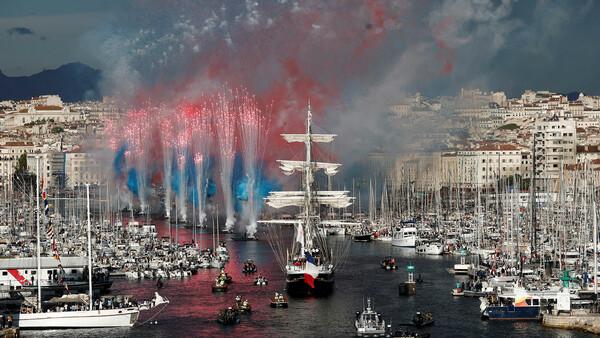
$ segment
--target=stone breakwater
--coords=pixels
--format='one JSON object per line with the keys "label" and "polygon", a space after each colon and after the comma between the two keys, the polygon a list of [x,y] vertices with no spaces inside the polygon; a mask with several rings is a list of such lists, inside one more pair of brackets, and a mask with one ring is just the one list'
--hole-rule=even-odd
{"label": "stone breakwater", "polygon": [[543,325],[549,327],[585,331],[600,335],[600,314],[574,310],[570,313],[550,314],[545,314],[543,317]]}

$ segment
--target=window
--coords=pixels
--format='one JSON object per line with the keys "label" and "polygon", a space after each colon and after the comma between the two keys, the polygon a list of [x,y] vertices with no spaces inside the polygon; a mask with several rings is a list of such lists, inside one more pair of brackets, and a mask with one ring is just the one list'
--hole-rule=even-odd
{"label": "window", "polygon": [[7,271],[3,271],[2,274],[2,276],[6,276],[8,274]]}
{"label": "window", "polygon": [[77,272],[77,270],[76,269],[72,269],[71,272],[72,274],[76,274]]}

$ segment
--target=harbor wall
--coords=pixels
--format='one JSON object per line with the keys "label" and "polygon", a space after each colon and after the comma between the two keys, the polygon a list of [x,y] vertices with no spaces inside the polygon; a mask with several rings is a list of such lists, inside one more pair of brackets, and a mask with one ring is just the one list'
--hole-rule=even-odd
{"label": "harbor wall", "polygon": [[600,314],[580,313],[573,311],[570,313],[561,313],[557,315],[553,314],[544,314],[543,319],[543,326],[573,330],[587,331],[596,334],[600,334]]}

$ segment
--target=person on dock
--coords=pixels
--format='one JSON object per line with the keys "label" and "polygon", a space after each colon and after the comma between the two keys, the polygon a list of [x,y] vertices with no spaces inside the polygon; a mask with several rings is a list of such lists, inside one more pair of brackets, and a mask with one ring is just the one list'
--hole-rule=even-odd
{"label": "person on dock", "polygon": [[12,316],[10,314],[8,317],[8,328],[12,328],[13,320]]}

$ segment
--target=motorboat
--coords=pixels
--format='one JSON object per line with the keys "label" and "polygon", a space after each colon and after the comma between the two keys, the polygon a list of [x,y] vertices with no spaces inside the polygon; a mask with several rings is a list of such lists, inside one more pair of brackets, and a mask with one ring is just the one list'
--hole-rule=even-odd
{"label": "motorboat", "polygon": [[435,320],[433,317],[432,313],[430,311],[427,311],[423,312],[417,312],[414,316],[412,321],[417,327],[421,327],[430,325],[434,324]]}
{"label": "motorboat", "polygon": [[248,300],[244,300],[243,302],[236,302],[236,303],[232,308],[242,314],[251,314],[252,307],[251,306],[248,302]]}
{"label": "motorboat", "polygon": [[256,273],[257,272],[257,268],[256,266],[251,259],[249,259],[245,261],[242,270],[243,273],[248,274]]}
{"label": "motorboat", "polygon": [[381,313],[377,313],[372,309],[371,300],[372,299],[368,298],[366,300],[367,303],[362,312],[358,311],[356,313],[355,327],[357,332],[357,336],[366,337],[383,337],[386,333],[386,329],[385,322],[382,317]]}
{"label": "motorboat", "polygon": [[424,240],[419,240],[419,244],[415,247],[416,252],[419,254],[430,255],[439,255],[443,254],[444,250],[444,247],[441,243],[437,242],[432,242]]}
{"label": "motorboat", "polygon": [[240,321],[239,315],[237,311],[230,307],[231,308],[224,309],[220,309],[217,317],[217,321],[222,324],[227,325],[238,324]]}
{"label": "motorboat", "polygon": [[212,283],[211,285],[212,289],[212,292],[226,292],[229,285],[222,280],[217,277]]}
{"label": "motorboat", "polygon": [[288,307],[288,299],[283,296],[283,295],[276,293],[275,292],[275,296],[269,299],[270,303],[270,306],[275,308],[279,307],[286,308]]}
{"label": "motorboat", "polygon": [[263,286],[268,284],[268,281],[264,276],[260,275],[259,277],[255,278],[254,285],[256,285]]}
{"label": "motorboat", "polygon": [[418,236],[418,232],[416,228],[412,227],[405,227],[401,228],[395,228],[393,232],[392,241],[392,246],[405,247],[415,247],[417,242]]}
{"label": "motorboat", "polygon": [[386,256],[382,262],[381,263],[381,267],[386,270],[393,270],[397,269],[397,266],[394,258],[390,256]]}

